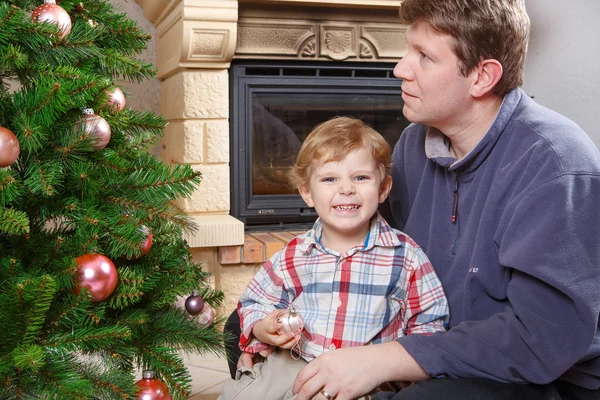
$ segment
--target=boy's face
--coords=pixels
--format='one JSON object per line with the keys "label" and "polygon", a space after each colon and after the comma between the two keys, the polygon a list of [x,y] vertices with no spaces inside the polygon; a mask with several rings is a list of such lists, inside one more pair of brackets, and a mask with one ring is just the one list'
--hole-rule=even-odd
{"label": "boy's face", "polygon": [[354,245],[361,243],[366,236],[369,229],[369,221],[376,211],[379,203],[383,202],[391,189],[391,177],[386,178],[386,182],[382,185],[382,178],[377,164],[368,150],[361,149],[348,154],[346,158],[338,162],[330,162],[322,163],[318,160],[314,161],[309,184],[298,189],[307,205],[314,208],[323,222],[323,240],[347,240]]}
{"label": "boy's face", "polygon": [[462,123],[462,119],[470,106],[472,84],[477,73],[472,72],[466,76],[461,75],[459,67],[459,61],[452,48],[452,38],[436,31],[428,23],[418,20],[409,27],[406,34],[408,45],[408,52],[398,63],[394,70],[394,75],[402,80],[402,97],[404,101],[403,112],[407,119],[412,122],[425,124],[437,128],[443,132],[450,132]]}

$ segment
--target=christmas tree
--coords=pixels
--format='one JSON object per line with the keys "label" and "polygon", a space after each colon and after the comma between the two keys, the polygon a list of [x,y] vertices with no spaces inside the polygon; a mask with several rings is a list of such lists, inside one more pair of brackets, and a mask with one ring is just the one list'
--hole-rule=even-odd
{"label": "christmas tree", "polygon": [[[182,234],[194,228],[173,201],[189,196],[200,183],[201,175],[185,165],[165,165],[147,150],[159,141],[167,121],[149,112],[138,112],[125,105],[125,97],[117,85],[122,81],[137,82],[155,76],[154,66],[137,59],[151,38],[126,16],[115,11],[107,0],[42,0],[0,0],[0,219],[0,328],[4,338],[0,343],[0,399],[113,399],[142,398],[136,382],[140,370],[153,370],[158,383],[165,384],[172,399],[185,399],[190,395],[191,379],[182,359],[182,353],[222,353],[222,334],[215,328],[214,309],[222,299],[222,293],[211,289],[201,265],[193,262]],[[177,300],[188,297],[185,308],[177,305]]]}

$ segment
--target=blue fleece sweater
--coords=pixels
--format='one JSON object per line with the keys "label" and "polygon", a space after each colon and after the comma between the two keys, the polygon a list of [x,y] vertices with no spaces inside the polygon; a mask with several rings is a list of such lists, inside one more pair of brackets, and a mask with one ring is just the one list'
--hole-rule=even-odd
{"label": "blue fleece sweater", "polygon": [[450,331],[429,336],[413,335],[397,339],[432,377],[485,378],[506,382],[529,382],[544,384],[560,378],[589,389],[600,388],[600,336],[598,332],[600,303],[600,153],[584,132],[570,120],[535,103],[519,88],[507,94],[495,122],[470,154],[457,161],[449,155],[447,139],[437,130],[415,123],[405,130],[395,148],[393,158],[393,188],[390,197],[392,211],[398,226],[424,248],[442,282],[449,301],[450,313]]}

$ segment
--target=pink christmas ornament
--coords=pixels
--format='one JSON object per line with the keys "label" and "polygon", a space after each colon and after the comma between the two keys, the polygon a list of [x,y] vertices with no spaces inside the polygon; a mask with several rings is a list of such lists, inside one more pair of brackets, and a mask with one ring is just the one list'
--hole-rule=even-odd
{"label": "pink christmas ornament", "polygon": [[207,303],[205,303],[202,312],[196,317],[201,325],[210,325],[214,323],[215,315],[215,310]]}
{"label": "pink christmas ornament", "polygon": [[79,295],[81,288],[87,288],[93,296],[92,302],[99,302],[105,299],[112,294],[117,284],[118,278],[118,274],[116,268],[110,259],[100,254],[86,254],[75,259],[78,266],[77,275],[79,284],[75,289],[75,295]]}
{"label": "pink christmas ornament", "polygon": [[20,146],[17,138],[12,131],[4,127],[0,127],[0,167],[6,167],[11,165],[18,157],[20,153]]}
{"label": "pink christmas ornament", "polygon": [[48,22],[55,23],[60,29],[60,36],[62,40],[70,31],[72,24],[69,14],[61,7],[57,5],[55,0],[44,0],[44,4],[35,9],[32,14],[32,20],[42,22]]}
{"label": "pink christmas ornament", "polygon": [[90,108],[82,109],[83,117],[76,125],[76,129],[84,129],[89,136],[92,142],[92,146],[94,150],[101,150],[107,145],[110,140],[111,135],[111,131],[110,127],[104,118],[94,114],[94,110]]}
{"label": "pink christmas ornament", "polygon": [[108,100],[107,104],[110,110],[114,112],[122,110],[126,104],[125,97],[122,91],[116,86],[113,90],[106,92],[109,96],[109,100]]}

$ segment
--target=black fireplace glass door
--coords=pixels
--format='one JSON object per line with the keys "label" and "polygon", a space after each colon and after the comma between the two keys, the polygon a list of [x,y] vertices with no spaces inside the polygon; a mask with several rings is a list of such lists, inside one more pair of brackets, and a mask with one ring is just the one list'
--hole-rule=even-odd
{"label": "black fireplace glass door", "polygon": [[299,193],[289,183],[289,175],[299,150],[304,140],[316,125],[336,116],[349,116],[361,119],[378,131],[393,145],[397,140],[405,125],[401,108],[402,104],[393,96],[378,94],[348,94],[341,96],[336,93],[298,93],[291,95],[287,93],[258,93],[252,94],[252,195],[286,195]]}
{"label": "black fireplace glass door", "polygon": [[410,123],[403,117],[400,81],[391,75],[392,65],[371,69],[375,72],[356,74],[356,69],[342,68],[340,73],[347,74],[349,70],[353,76],[336,76],[336,70],[330,66],[325,72],[315,67],[296,68],[300,73],[286,74],[287,68],[245,67],[232,82],[235,86],[232,102],[233,129],[232,146],[232,214],[245,222],[247,227],[272,228],[277,226],[288,228],[309,226],[316,217],[314,210],[307,207],[289,180],[290,172],[303,141],[317,124],[337,116],[349,116],[361,119],[383,135],[391,146],[395,144],[403,130]]}

